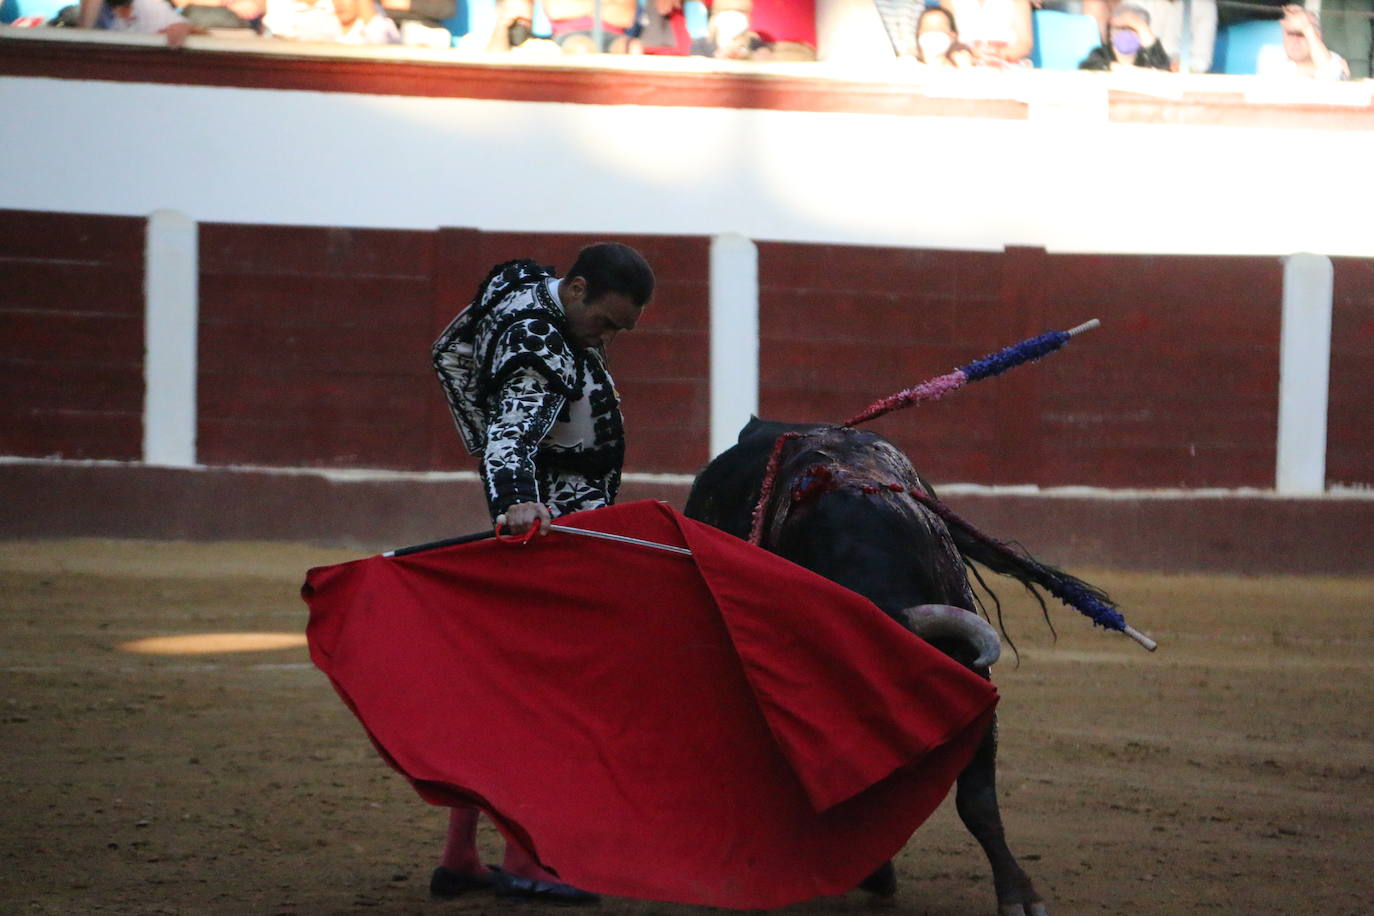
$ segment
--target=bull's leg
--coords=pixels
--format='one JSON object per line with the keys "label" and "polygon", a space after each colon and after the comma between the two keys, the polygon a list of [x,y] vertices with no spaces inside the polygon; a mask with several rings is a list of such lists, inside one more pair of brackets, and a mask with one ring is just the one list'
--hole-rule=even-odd
{"label": "bull's leg", "polygon": [[1018,864],[1007,845],[999,812],[996,789],[997,728],[995,717],[974,758],[959,776],[957,784],[956,805],[961,820],[983,849],[991,865],[1000,916],[1047,916],[1047,911],[1029,878]]}

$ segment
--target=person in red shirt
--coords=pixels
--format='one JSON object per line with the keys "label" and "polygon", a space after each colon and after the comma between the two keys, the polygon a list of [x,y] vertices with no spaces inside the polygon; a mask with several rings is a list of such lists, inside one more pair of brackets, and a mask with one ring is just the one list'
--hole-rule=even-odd
{"label": "person in red shirt", "polygon": [[[815,0],[702,0],[702,5],[708,8],[712,15],[721,12],[739,12],[748,16],[750,28],[766,46],[781,43],[805,46],[813,51],[816,45]],[[684,0],[651,0],[646,9],[643,37],[645,53],[686,55],[690,53],[694,37],[688,31]]]}

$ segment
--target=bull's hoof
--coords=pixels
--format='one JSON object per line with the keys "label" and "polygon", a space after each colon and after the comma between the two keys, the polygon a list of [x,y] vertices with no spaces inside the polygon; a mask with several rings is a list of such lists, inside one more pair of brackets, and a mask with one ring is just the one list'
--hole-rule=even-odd
{"label": "bull's hoof", "polygon": [[1048,916],[1048,910],[1042,901],[1036,900],[1025,903],[1005,903],[999,905],[998,916]]}
{"label": "bull's hoof", "polygon": [[858,888],[880,897],[891,897],[896,893],[897,887],[896,873],[892,862],[888,861],[858,885]]}

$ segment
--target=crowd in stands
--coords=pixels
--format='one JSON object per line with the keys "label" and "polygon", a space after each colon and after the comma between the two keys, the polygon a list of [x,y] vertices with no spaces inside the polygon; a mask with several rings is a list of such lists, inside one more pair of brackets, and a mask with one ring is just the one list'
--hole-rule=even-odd
{"label": "crowd in stands", "polygon": [[[752,61],[803,61],[816,59],[815,0],[252,0],[82,0],[62,11],[52,24],[167,35],[168,45],[180,46],[191,33],[232,28],[284,40],[362,44],[421,44],[526,56],[593,53],[701,56]],[[1049,28],[1067,24],[1078,30],[1077,68],[1098,71],[1147,70],[1205,72],[1211,68],[1218,31],[1217,0],[1004,0],[874,0],[895,54],[927,67],[955,69],[1048,66],[1036,59],[1037,41],[1050,42]],[[1318,15],[1297,4],[1274,8],[1279,28],[1271,43],[1261,46],[1253,68],[1258,74],[1319,80],[1349,79],[1350,66],[1325,44]],[[460,19],[464,34],[453,37]]]}
{"label": "crowd in stands", "polygon": [[[1032,17],[1040,10],[1075,19],[1074,27],[1087,32],[1096,44],[1076,64],[1081,70],[1120,71],[1137,68],[1170,71],[1182,70],[1186,54],[1189,72],[1206,72],[1211,69],[1217,33],[1217,0],[1193,0],[1188,6],[1176,0],[939,0],[939,5],[926,6],[916,12],[913,44],[907,49],[894,35],[893,48],[929,66],[950,68],[1031,66],[1037,41]],[[1291,3],[1278,10],[1281,42],[1260,46],[1254,73],[1270,76],[1291,76],[1322,80],[1349,79],[1350,66],[1324,43],[1318,14]],[[891,34],[894,23],[902,21],[896,3],[879,1]],[[1188,48],[1182,48],[1185,31],[1189,34]],[[1185,30],[1184,16],[1191,16]]]}

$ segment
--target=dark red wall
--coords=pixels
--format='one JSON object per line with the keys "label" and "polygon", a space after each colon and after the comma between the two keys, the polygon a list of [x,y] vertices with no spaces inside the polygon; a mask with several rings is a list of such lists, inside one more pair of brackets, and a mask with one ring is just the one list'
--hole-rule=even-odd
{"label": "dark red wall", "polygon": [[202,463],[219,464],[402,468],[425,466],[427,406],[420,390],[428,368],[422,344],[428,332],[433,298],[434,233],[370,230],[206,224],[200,226],[199,453]]}
{"label": "dark red wall", "polygon": [[[474,460],[463,451],[430,363],[430,346],[496,262],[527,256],[566,271],[581,246],[600,239],[588,236],[487,233],[456,228],[430,232],[207,224],[201,226],[200,452],[202,463],[435,470],[474,469]],[[620,238],[640,249],[655,267],[659,286],[639,330],[615,340],[611,365],[632,431],[626,468],[637,471],[690,472],[707,460],[707,239],[632,236]]]}
{"label": "dark red wall", "polygon": [[[1097,317],[1105,324],[1039,364],[970,386],[941,403],[918,406],[875,422],[936,482],[1143,487],[1272,487],[1274,476],[1282,267],[1278,258],[1048,254],[1038,249],[966,252],[760,242],[762,414],[770,418],[839,422],[878,398],[1034,334]],[[199,457],[204,464],[470,470],[429,363],[429,347],[493,263],[530,256],[563,271],[592,236],[201,224],[200,237]],[[0,210],[0,455],[139,460],[141,450],[144,220]],[[709,239],[698,237],[624,237],[646,254],[658,273],[658,291],[638,331],[617,338],[611,360],[631,430],[627,471],[691,473],[708,459]],[[1334,484],[1374,485],[1374,440],[1366,408],[1374,382],[1374,260],[1337,258],[1327,477]]]}
{"label": "dark red wall", "polygon": [[1111,487],[1273,486],[1277,413],[1277,363],[1282,271],[1278,259],[1054,255],[1035,248],[986,253],[768,244],[760,247],[762,413],[770,418],[840,422],[876,399],[957,367],[1026,337],[1100,317],[1103,327],[1082,336],[1044,362],[969,386],[941,402],[913,407],[876,421],[872,427],[897,441],[932,479],[990,484],[1089,485]]}
{"label": "dark red wall", "polygon": [[1335,268],[1328,424],[1327,480],[1329,484],[1374,487],[1374,328],[1374,259],[1333,258]]}
{"label": "dark red wall", "polygon": [[139,460],[142,448],[145,219],[0,210],[0,454],[25,457]]}

